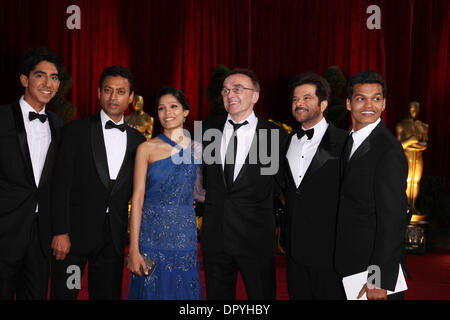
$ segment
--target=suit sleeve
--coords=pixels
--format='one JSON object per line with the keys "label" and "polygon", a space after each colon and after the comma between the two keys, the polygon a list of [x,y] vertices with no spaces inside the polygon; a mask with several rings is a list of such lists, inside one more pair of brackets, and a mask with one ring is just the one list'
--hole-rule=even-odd
{"label": "suit sleeve", "polygon": [[381,288],[394,291],[396,282],[398,276],[399,264],[403,261],[402,257],[404,254],[404,240],[406,224],[407,199],[406,198],[406,183],[408,171],[408,165],[402,150],[398,148],[393,148],[382,157],[377,167],[374,183],[377,227],[375,237],[375,244],[371,264],[379,266],[381,273]]}
{"label": "suit sleeve", "polygon": [[54,171],[54,177],[52,191],[52,204],[51,208],[52,218],[53,235],[69,233],[70,228],[69,213],[70,195],[74,171],[74,166],[76,150],[76,144],[78,135],[76,135],[72,127],[70,125],[63,128],[61,137],[60,146],[58,153]]}

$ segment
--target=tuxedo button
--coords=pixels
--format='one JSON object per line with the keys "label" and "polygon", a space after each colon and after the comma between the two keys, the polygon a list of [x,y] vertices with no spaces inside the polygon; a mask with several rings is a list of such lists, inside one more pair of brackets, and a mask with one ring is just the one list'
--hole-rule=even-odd
{"label": "tuxedo button", "polygon": [[298,195],[301,195],[301,192],[300,191],[296,191],[297,196]]}

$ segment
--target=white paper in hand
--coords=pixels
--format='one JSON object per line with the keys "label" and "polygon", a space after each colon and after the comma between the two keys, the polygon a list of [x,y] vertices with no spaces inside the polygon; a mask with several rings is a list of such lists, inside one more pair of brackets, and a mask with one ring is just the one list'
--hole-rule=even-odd
{"label": "white paper in hand", "polygon": [[[365,271],[360,273],[349,276],[343,278],[343,283],[346,295],[348,300],[368,300],[367,299],[366,293],[359,299],[357,297],[362,288],[367,282],[368,273],[369,272]],[[396,285],[394,291],[387,291],[388,295],[404,291],[408,289],[404,275],[400,264],[399,267],[399,271]]]}

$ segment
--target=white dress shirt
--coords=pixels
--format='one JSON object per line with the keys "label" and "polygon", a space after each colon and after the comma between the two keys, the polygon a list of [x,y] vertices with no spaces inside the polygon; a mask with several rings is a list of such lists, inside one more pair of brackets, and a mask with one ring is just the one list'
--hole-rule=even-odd
{"label": "white dress shirt", "polygon": [[[32,165],[32,168],[36,186],[39,186],[39,183],[46,158],[48,149],[51,142],[51,131],[48,119],[43,123],[38,119],[31,121],[29,119],[29,112],[36,112],[24,99],[24,95],[19,99],[19,104],[22,112],[27,139],[28,146]],[[38,114],[45,114],[45,107]],[[35,212],[38,212],[38,206],[37,206]]]}
{"label": "white dress shirt", "polygon": [[[241,126],[237,131],[237,137],[238,143],[236,157],[236,161],[234,169],[234,176],[233,181],[235,180],[241,170],[250,149],[253,140],[255,135],[258,119],[253,111],[248,117],[239,123],[242,123],[248,120],[248,124]],[[234,131],[233,127],[228,120],[232,120],[229,114],[224,127],[222,138],[221,147],[221,158],[222,168],[224,168],[225,158],[227,148]]]}
{"label": "white dress shirt", "polygon": [[370,134],[375,128],[379,123],[382,119],[380,117],[378,120],[373,123],[369,124],[363,128],[357,131],[351,131],[353,140],[353,144],[349,159],[351,158],[354,153],[357,149],[362,143]]}
{"label": "white dress shirt", "polygon": [[[320,143],[328,127],[328,124],[324,118],[315,125],[314,127],[314,135],[309,141],[306,134],[299,140],[296,134],[292,136],[288,151],[286,156],[287,157],[292,174],[294,180],[297,188],[298,188],[300,184],[303,179],[306,172],[310,165]],[[307,130],[306,129],[302,127],[303,130]]]}
{"label": "white dress shirt", "polygon": [[[116,180],[124,159],[126,151],[127,143],[127,135],[126,130],[123,132],[117,129],[113,128],[109,129],[105,129],[106,122],[110,120],[114,122],[102,109],[100,112],[101,123],[103,132],[106,151],[107,156],[107,160],[110,178],[112,180]],[[124,123],[124,117],[116,124],[118,125]]]}

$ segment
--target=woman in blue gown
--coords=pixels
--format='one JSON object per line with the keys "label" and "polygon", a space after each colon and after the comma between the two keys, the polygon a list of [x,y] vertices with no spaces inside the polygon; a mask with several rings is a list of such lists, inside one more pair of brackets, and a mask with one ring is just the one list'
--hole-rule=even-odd
{"label": "woman in blue gown", "polygon": [[[186,96],[180,90],[170,87],[165,87],[157,94],[157,110],[163,133],[149,141],[143,143],[138,147],[136,156],[130,225],[130,240],[128,266],[131,272],[128,288],[128,299],[159,300],[179,300],[202,299],[203,295],[197,249],[197,238],[196,219],[193,206],[194,194],[199,201],[203,200],[204,195],[201,191],[201,144],[189,139],[183,132],[183,124],[190,110]],[[157,262],[155,270],[150,276],[146,276],[147,270],[142,254]]]}

